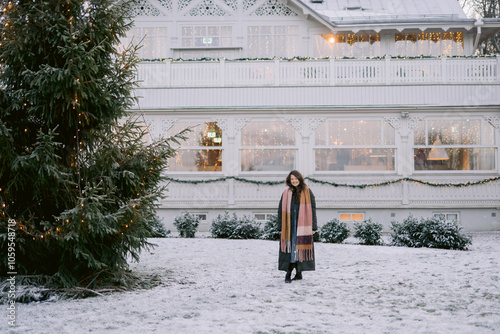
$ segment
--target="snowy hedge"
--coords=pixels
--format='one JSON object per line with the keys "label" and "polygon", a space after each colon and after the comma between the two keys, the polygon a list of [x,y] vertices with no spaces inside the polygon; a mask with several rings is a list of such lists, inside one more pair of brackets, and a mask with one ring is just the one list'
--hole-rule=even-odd
{"label": "snowy hedge", "polygon": [[255,222],[254,220],[246,216],[242,218],[237,217],[235,212],[231,217],[227,211],[226,211],[224,215],[218,215],[212,222],[210,230],[212,237],[217,238],[242,239],[258,239],[261,235],[260,224]]}
{"label": "snowy hedge", "polygon": [[199,218],[189,213],[185,213],[184,215],[176,217],[173,224],[177,229],[180,234],[181,237],[190,238],[194,238],[199,224]]}
{"label": "snowy hedge", "polygon": [[334,218],[321,227],[319,233],[319,237],[328,243],[341,243],[350,236],[350,231],[345,222],[340,222],[338,219]]}
{"label": "snowy hedge", "polygon": [[269,221],[266,222],[263,228],[261,237],[259,238],[266,240],[279,240],[281,235],[281,231],[278,228],[278,216],[277,214],[275,215],[271,215]]}
{"label": "snowy hedge", "polygon": [[371,219],[367,219],[360,223],[354,223],[355,232],[354,237],[359,238],[362,244],[369,245],[383,245],[382,236],[383,225],[379,223],[375,222],[374,223]]}
{"label": "snowy hedge", "polygon": [[462,227],[458,225],[455,221],[450,222],[436,217],[417,219],[411,215],[402,221],[402,223],[392,222],[392,239],[391,244],[397,246],[422,247],[465,250],[472,243],[472,239],[462,233]]}

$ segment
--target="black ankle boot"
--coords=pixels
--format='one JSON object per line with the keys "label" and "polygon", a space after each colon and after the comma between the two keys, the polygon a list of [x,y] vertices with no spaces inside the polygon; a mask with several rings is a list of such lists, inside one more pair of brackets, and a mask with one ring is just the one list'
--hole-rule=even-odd
{"label": "black ankle boot", "polygon": [[292,282],[291,275],[291,271],[287,271],[285,278],[285,283],[290,283]]}
{"label": "black ankle boot", "polygon": [[302,280],[302,272],[297,270],[296,273],[296,274],[292,280]]}
{"label": "black ankle boot", "polygon": [[285,283],[290,283],[292,282],[291,278],[291,274],[294,267],[293,268],[293,264],[290,263],[285,277]]}

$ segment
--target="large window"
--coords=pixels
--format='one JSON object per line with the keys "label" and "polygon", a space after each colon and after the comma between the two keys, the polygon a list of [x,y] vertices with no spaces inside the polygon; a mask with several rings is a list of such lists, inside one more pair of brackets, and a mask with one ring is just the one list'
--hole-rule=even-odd
{"label": "large window", "polygon": [[423,170],[445,170],[452,171],[483,170],[488,171],[495,170],[495,142],[493,126],[484,120],[474,119],[435,120],[431,119],[420,121],[415,130],[414,139],[414,168],[416,171]]}
{"label": "large window", "polygon": [[257,58],[278,56],[279,57],[293,57],[298,55],[298,26],[248,26],[248,53],[249,57]]}
{"label": "large window", "polygon": [[142,46],[138,52],[138,58],[150,59],[163,58],[168,56],[167,29],[166,27],[137,27],[129,30],[126,37],[121,40],[122,44],[120,48],[125,49],[131,41],[135,45],[141,44]]}
{"label": "large window", "polygon": [[177,122],[169,131],[169,136],[178,133],[184,129],[190,127],[193,132],[187,133],[187,141],[181,141],[182,146],[178,150],[176,156],[169,159],[168,171],[197,172],[217,172],[222,171],[222,132],[215,122]]}
{"label": "large window", "polygon": [[232,46],[232,26],[221,26],[211,25],[209,26],[184,26],[182,29],[182,47],[198,47],[202,48],[217,47],[228,47]]}
{"label": "large window", "polygon": [[314,36],[314,47],[315,57],[325,57],[329,56],[338,57],[351,57],[360,58],[381,56],[381,42],[380,34],[376,33],[372,34],[365,33],[355,34],[338,33],[340,34],[332,34],[318,35]]}
{"label": "large window", "polygon": [[378,120],[330,120],[319,125],[316,131],[315,148],[315,171],[393,171],[395,167],[395,133],[393,128],[389,124],[384,121]]}
{"label": "large window", "polygon": [[437,32],[423,33],[395,33],[395,39],[396,55],[403,56],[436,55],[446,55],[450,56],[455,55],[463,55],[464,37],[464,32]]}
{"label": "large window", "polygon": [[295,131],[291,125],[285,122],[273,121],[256,121],[246,124],[241,133],[241,171],[287,171],[294,169],[296,152],[295,145]]}

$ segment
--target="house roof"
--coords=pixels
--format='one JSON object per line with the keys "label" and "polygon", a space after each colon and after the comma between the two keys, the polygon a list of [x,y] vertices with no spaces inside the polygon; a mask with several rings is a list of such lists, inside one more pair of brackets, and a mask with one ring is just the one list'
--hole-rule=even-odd
{"label": "house roof", "polygon": [[423,31],[427,29],[442,29],[446,31],[451,28],[462,28],[474,32],[474,47],[496,33],[500,31],[500,19],[494,18],[484,18],[480,20],[468,18],[457,0],[285,0],[285,2],[292,3],[302,9],[304,14],[310,15],[332,30],[348,30],[356,32],[362,30],[373,30],[378,32],[384,29],[395,29],[401,31],[408,29],[419,29]]}
{"label": "house roof", "polygon": [[411,21],[417,19],[430,19],[453,20],[468,19],[460,6],[457,0],[354,0],[301,0],[318,13],[326,17],[333,23],[340,24],[343,22],[349,22],[376,21],[395,20]]}

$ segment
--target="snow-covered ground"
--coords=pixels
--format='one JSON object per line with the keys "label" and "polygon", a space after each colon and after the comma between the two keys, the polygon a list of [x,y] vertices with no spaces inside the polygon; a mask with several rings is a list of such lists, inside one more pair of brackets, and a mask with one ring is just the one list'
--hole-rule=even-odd
{"label": "snow-covered ground", "polygon": [[[18,326],[9,332],[16,333],[170,333],[176,334],[203,333],[304,333],[500,333],[500,233],[473,233],[473,245],[469,251],[457,251],[398,247],[316,243],[317,271],[304,273],[304,280],[284,284],[284,272],[277,271],[278,242],[257,240],[227,240],[198,237],[194,239],[169,238],[153,240],[159,247],[143,254],[141,262],[132,264],[133,270],[161,274],[164,284],[153,289],[122,293],[78,300],[66,300],[18,305],[17,316]],[[10,331],[5,315],[0,324],[0,333]]]}

